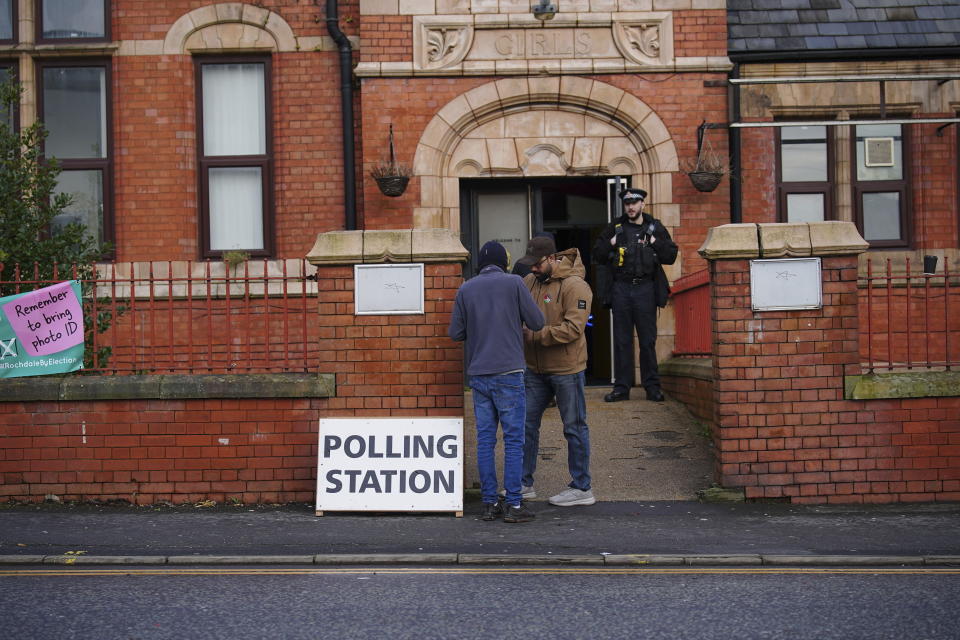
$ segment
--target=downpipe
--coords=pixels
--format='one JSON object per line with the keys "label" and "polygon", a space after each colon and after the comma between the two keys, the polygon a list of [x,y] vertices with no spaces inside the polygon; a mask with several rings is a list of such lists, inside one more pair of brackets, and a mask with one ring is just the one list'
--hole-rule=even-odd
{"label": "downpipe", "polygon": [[344,181],[344,221],[346,230],[356,230],[357,225],[356,210],[356,167],[354,137],[353,87],[352,80],[352,47],[348,38],[339,28],[339,22],[337,0],[326,0],[326,23],[328,32],[338,47],[339,55],[340,87],[342,122],[343,161]]}

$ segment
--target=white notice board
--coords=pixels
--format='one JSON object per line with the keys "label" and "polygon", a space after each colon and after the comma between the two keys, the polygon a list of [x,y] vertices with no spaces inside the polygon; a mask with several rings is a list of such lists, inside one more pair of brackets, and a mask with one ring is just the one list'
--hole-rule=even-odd
{"label": "white notice board", "polygon": [[757,311],[816,309],[822,307],[821,261],[819,257],[803,258],[751,260],[751,294],[752,310]]}
{"label": "white notice board", "polygon": [[424,264],[372,264],[370,265],[355,265],[354,298],[356,315],[424,314]]}
{"label": "white notice board", "polygon": [[463,418],[327,418],[319,421],[316,511],[319,516],[325,511],[446,511],[463,514]]}

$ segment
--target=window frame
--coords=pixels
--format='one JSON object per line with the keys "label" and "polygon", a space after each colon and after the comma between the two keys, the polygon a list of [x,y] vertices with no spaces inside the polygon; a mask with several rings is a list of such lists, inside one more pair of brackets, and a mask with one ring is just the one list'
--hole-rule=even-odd
{"label": "window frame", "polygon": [[893,240],[867,240],[871,249],[908,249],[913,247],[912,223],[908,214],[908,208],[912,202],[912,168],[910,160],[911,140],[909,125],[899,124],[901,141],[902,178],[898,180],[858,180],[859,161],[857,154],[858,135],[856,125],[851,126],[850,144],[851,148],[850,177],[855,223],[862,237],[866,239],[863,216],[863,195],[871,193],[888,193],[895,192],[899,194],[899,217],[901,237]]}
{"label": "window frame", "polygon": [[[233,251],[244,251],[252,257],[272,257],[275,252],[276,241],[274,199],[272,187],[274,183],[273,126],[273,79],[271,55],[198,55],[194,57],[195,97],[197,130],[196,135],[197,152],[200,256],[205,259],[220,258],[230,249],[211,249],[209,169],[239,167],[258,167],[261,171],[261,195],[263,242],[263,249],[237,249]],[[259,63],[264,65],[264,129],[265,141],[264,154],[240,156],[204,156],[203,90],[202,67],[205,65]]]}
{"label": "window frame", "polygon": [[19,4],[18,0],[10,0],[11,4],[11,38],[7,39],[0,39],[0,45],[14,45],[19,43],[19,13],[18,8]]}
{"label": "window frame", "polygon": [[788,126],[795,126],[786,121],[783,125],[775,128],[775,157],[776,172],[775,176],[777,189],[777,222],[788,222],[788,210],[787,203],[788,195],[795,194],[822,194],[824,198],[824,221],[835,220],[834,193],[836,188],[835,173],[835,148],[833,127],[825,126],[826,150],[826,173],[827,179],[823,181],[783,181],[782,140],[782,129]]}
{"label": "window frame", "polygon": [[111,20],[111,0],[102,0],[103,4],[104,18],[104,34],[102,37],[86,38],[45,38],[43,35],[43,0],[34,0],[35,30],[35,42],[38,44],[55,44],[76,43],[95,43],[110,42],[112,37]]}
{"label": "window frame", "polygon": [[[101,235],[97,240],[102,243],[109,243],[110,249],[104,254],[103,259],[111,259],[115,257],[115,221],[113,207],[113,159],[114,155],[112,93],[112,62],[110,58],[44,58],[36,60],[35,73],[37,112],[37,119],[46,126],[44,118],[44,94],[43,73],[45,69],[67,67],[104,67],[104,94],[106,145],[105,158],[66,158],[56,157],[61,173],[73,170],[100,170],[102,174],[102,195],[103,217]],[[43,144],[43,160],[47,161],[46,150],[46,140]]]}

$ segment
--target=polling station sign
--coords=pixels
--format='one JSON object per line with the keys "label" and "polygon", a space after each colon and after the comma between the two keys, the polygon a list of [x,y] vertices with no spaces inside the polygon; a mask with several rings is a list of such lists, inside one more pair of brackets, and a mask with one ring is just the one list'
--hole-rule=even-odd
{"label": "polling station sign", "polygon": [[30,292],[0,298],[0,378],[66,373],[82,368],[84,349],[84,327],[80,299],[81,295],[80,282],[75,280],[60,283]]}
{"label": "polling station sign", "polygon": [[330,418],[319,420],[318,464],[316,510],[319,516],[325,511],[443,511],[463,513],[463,418]]}

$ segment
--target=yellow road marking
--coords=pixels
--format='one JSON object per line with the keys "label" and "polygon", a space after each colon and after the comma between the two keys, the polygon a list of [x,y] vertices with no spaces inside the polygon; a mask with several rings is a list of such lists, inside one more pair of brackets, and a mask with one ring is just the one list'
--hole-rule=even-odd
{"label": "yellow road marking", "polygon": [[884,567],[872,568],[850,567],[599,567],[454,567],[427,568],[369,567],[334,568],[328,567],[294,568],[218,568],[172,567],[152,569],[105,568],[80,568],[75,565],[71,568],[41,569],[0,569],[0,577],[78,576],[208,576],[251,575],[512,575],[625,575],[629,576],[662,575],[855,575],[960,575],[960,568],[922,567]]}

